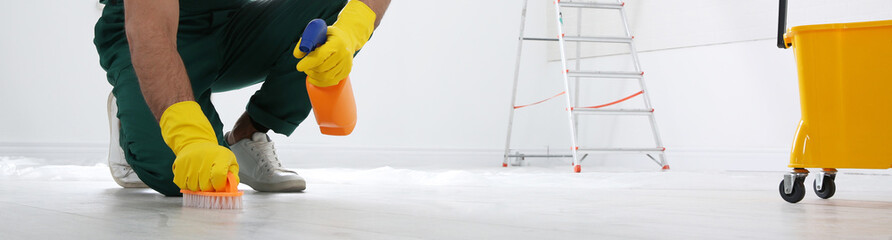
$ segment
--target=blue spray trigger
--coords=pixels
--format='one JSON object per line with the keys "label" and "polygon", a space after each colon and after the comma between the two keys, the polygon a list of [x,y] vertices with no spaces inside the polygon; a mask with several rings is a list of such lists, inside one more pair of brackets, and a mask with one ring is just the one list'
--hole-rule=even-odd
{"label": "blue spray trigger", "polygon": [[298,47],[301,52],[307,53],[311,52],[323,44],[327,41],[327,25],[325,21],[321,19],[314,19],[308,23],[301,37],[301,42]]}

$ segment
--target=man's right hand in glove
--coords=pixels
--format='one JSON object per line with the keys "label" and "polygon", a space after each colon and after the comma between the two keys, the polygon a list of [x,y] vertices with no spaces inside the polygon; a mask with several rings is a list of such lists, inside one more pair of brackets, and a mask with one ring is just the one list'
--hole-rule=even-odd
{"label": "man's right hand in glove", "polygon": [[165,110],[159,122],[164,140],[177,156],[172,167],[174,175],[174,183],[181,189],[193,191],[223,191],[227,180],[227,173],[231,172],[238,182],[238,164],[235,156],[228,148],[218,145],[214,130],[196,102],[192,101],[184,101],[172,105]]}

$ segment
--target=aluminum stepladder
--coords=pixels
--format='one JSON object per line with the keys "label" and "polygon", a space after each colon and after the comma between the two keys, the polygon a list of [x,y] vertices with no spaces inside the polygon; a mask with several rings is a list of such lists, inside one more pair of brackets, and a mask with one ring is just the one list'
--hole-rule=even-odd
{"label": "aluminum stepladder", "polygon": [[[558,34],[557,38],[541,38],[525,37],[524,32],[528,0],[524,0],[519,34],[510,113],[503,162],[502,167],[508,167],[510,157],[521,161],[525,158],[572,158],[574,172],[582,172],[580,163],[588,154],[579,157],[580,152],[587,153],[642,153],[659,165],[664,170],[668,170],[669,166],[665,156],[665,148],[662,142],[644,80],[644,73],[641,69],[636,50],[633,41],[634,37],[631,33],[624,8],[625,4],[618,0],[612,3],[569,1],[551,0],[553,1]],[[511,153],[511,139],[515,109],[535,105],[563,95],[565,101],[570,137],[570,154],[524,154],[519,152]],[[564,91],[544,100],[529,104],[518,106],[516,102],[523,41],[557,41],[559,47]],[[652,131],[655,147],[651,148],[580,148],[577,143],[578,129],[578,116],[584,114],[607,115],[640,115],[648,117]],[[625,36],[617,37],[601,36],[597,37],[581,36],[581,16],[577,25],[577,36],[565,36],[561,8],[575,8],[579,14],[585,9],[606,9],[619,11],[625,31]],[[629,48],[629,53],[634,63],[634,71],[627,72],[617,71],[580,71],[580,43],[616,43],[627,44]],[[575,107],[579,102],[579,85],[580,79],[637,79],[641,90],[631,96],[609,103],[596,106],[582,107]],[[644,109],[617,109],[603,108],[638,96],[643,97]],[[571,71],[568,67],[565,46],[566,42],[577,42],[577,49],[575,69]],[[575,92],[571,98],[569,78],[573,78],[576,82]],[[652,154],[657,154],[659,159],[654,158]]]}

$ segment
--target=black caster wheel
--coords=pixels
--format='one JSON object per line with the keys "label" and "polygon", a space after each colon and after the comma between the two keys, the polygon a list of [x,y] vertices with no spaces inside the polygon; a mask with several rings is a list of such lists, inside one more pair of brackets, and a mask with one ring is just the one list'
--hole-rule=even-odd
{"label": "black caster wheel", "polygon": [[834,178],[826,174],[823,178],[822,189],[820,190],[817,189],[816,180],[813,184],[813,188],[816,195],[823,199],[828,199],[832,197],[835,193],[836,189]]}
{"label": "black caster wheel", "polygon": [[803,179],[799,179],[797,178],[794,182],[792,191],[790,194],[786,194],[784,190],[784,183],[785,182],[781,181],[779,187],[779,192],[782,198],[786,201],[790,203],[796,203],[800,201],[804,198],[805,194],[805,189]]}

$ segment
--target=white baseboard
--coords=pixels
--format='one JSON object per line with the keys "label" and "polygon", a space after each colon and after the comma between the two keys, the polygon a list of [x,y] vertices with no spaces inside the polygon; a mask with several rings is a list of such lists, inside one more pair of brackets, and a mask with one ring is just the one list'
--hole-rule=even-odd
{"label": "white baseboard", "polygon": [[[287,166],[298,168],[369,168],[387,166],[405,168],[495,168],[501,166],[503,149],[431,148],[401,147],[308,145],[284,144],[277,147],[280,158]],[[789,158],[788,149],[670,149],[666,154],[670,167],[675,170],[782,171],[786,171]],[[91,165],[106,161],[107,147],[106,143],[0,143],[0,156],[35,158],[46,164],[62,164]],[[586,169],[609,168],[638,169],[657,169],[657,165],[646,157],[639,154],[592,154],[581,163]],[[534,166],[569,166],[570,159],[528,159],[524,164]]]}
{"label": "white baseboard", "polygon": [[91,165],[106,161],[108,147],[107,143],[20,143],[0,142],[0,156],[13,157],[24,157],[33,159],[41,163],[50,164],[60,164]]}

